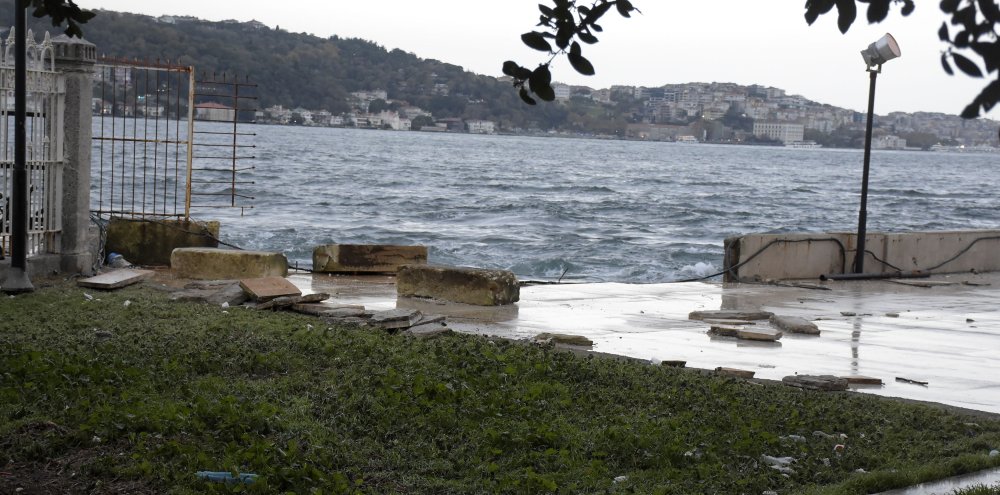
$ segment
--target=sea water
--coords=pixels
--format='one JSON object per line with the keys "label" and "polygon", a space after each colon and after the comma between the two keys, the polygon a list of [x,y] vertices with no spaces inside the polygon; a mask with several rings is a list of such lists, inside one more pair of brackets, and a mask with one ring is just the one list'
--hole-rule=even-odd
{"label": "sea water", "polygon": [[[284,126],[241,125],[239,131],[257,134],[242,141],[254,143],[253,160],[240,160],[240,167],[254,166],[240,179],[254,181],[240,188],[254,208],[244,211],[222,208],[194,211],[195,219],[222,221],[221,240],[245,248],[283,251],[291,262],[309,268],[313,247],[330,243],[422,244],[428,246],[431,263],[510,269],[523,279],[578,281],[655,282],[709,275],[721,270],[725,237],[751,233],[857,231],[863,158],[861,150],[807,149],[540,137],[402,132]],[[1000,154],[903,151],[876,151],[872,153],[868,214],[868,231],[905,231],[1000,228]]]}

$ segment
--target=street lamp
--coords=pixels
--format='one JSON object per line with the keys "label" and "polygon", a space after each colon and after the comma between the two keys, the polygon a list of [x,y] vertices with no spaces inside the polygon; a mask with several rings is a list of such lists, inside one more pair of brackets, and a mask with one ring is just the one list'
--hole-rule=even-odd
{"label": "street lamp", "polygon": [[892,35],[888,33],[877,41],[869,45],[861,54],[866,64],[866,69],[870,76],[870,82],[863,164],[863,176],[857,238],[857,248],[854,263],[854,273],[864,273],[864,265],[867,210],[867,201],[870,161],[876,79],[881,70],[882,64],[901,55],[899,47]]}

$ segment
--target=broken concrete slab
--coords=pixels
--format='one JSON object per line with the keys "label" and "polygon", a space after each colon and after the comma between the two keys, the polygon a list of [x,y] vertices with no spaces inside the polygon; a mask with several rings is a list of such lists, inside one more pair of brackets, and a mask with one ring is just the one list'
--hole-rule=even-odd
{"label": "broken concrete slab", "polygon": [[314,293],[301,296],[285,296],[272,299],[257,305],[255,308],[259,310],[272,310],[289,308],[297,304],[317,303],[327,299],[331,296],[325,293]]}
{"label": "broken concrete slab", "polygon": [[207,286],[200,288],[188,288],[174,292],[170,295],[170,299],[175,301],[196,302],[206,303],[216,305],[236,306],[242,304],[248,300],[248,296],[246,294],[236,281],[231,281],[228,285],[221,285]]}
{"label": "broken concrete slab", "polygon": [[777,328],[790,333],[794,333],[812,335],[820,335],[820,329],[813,323],[802,317],[773,315],[770,319],[770,323]]}
{"label": "broken concrete slab", "polygon": [[754,371],[725,367],[717,367],[715,370],[716,373],[721,375],[730,376],[741,378],[753,378],[755,374]]}
{"label": "broken concrete slab", "polygon": [[664,360],[660,362],[660,366],[669,367],[673,367],[684,368],[686,365],[686,361],[680,360]]}
{"label": "broken concrete slab", "polygon": [[520,288],[516,277],[511,271],[473,268],[424,265],[407,265],[399,269],[397,276],[397,295],[403,297],[422,297],[482,306],[494,306],[512,304],[519,300]]}
{"label": "broken concrete slab", "polygon": [[421,319],[421,312],[414,310],[396,309],[373,312],[369,320],[371,324],[390,330],[397,329],[413,327]]}
{"label": "broken concrete slab", "polygon": [[883,385],[883,381],[879,378],[861,375],[850,375],[842,377],[847,381],[849,385]]}
{"label": "broken concrete slab", "polygon": [[288,273],[287,260],[283,254],[275,252],[201,248],[177,248],[171,253],[170,262],[172,271],[179,277],[203,280],[220,279],[240,279],[270,277],[285,277]]}
{"label": "broken concrete slab", "polygon": [[746,340],[761,341],[774,342],[778,340],[782,337],[782,332],[769,327],[753,327],[751,328],[742,328],[737,331],[737,338]]}
{"label": "broken concrete slab", "polygon": [[439,323],[431,323],[429,324],[422,324],[414,326],[402,332],[405,335],[411,336],[420,339],[424,339],[437,337],[454,333],[451,329],[444,325]]}
{"label": "broken concrete slab", "polygon": [[154,271],[150,270],[130,269],[118,269],[95,276],[78,280],[77,284],[82,287],[104,290],[111,290],[135,284],[153,275]]}
{"label": "broken concrete slab", "polygon": [[535,336],[532,340],[539,343],[547,343],[567,345],[586,347],[593,347],[593,341],[588,338],[583,336],[575,335],[552,333],[542,333]]}
{"label": "broken concrete slab", "polygon": [[313,268],[314,272],[331,273],[396,273],[401,266],[417,264],[426,264],[429,252],[425,246],[383,245],[361,244],[330,244],[316,247],[313,252]]}
{"label": "broken concrete slab", "polygon": [[722,319],[745,320],[749,321],[754,320],[766,320],[773,316],[773,313],[765,311],[722,310],[703,310],[689,313],[689,319],[693,320],[716,319]]}
{"label": "broken concrete slab", "polygon": [[365,312],[365,307],[361,305],[335,305],[316,303],[297,303],[292,305],[290,309],[295,312],[315,316],[362,316]]}
{"label": "broken concrete slab", "polygon": [[723,319],[708,318],[701,320],[704,322],[711,325],[722,325],[735,326],[752,325],[756,325],[756,321],[733,319]]}
{"label": "broken concrete slab", "polygon": [[711,325],[709,332],[720,336],[733,337],[737,337],[739,332],[744,328],[742,326],[726,325],[721,325],[717,324],[715,325]]}
{"label": "broken concrete slab", "polygon": [[240,280],[238,285],[253,299],[257,301],[264,302],[280,297],[287,297],[300,296],[301,292],[296,286],[286,279],[282,277],[265,277],[261,278],[256,278]]}
{"label": "broken concrete slab", "polygon": [[827,391],[842,391],[847,389],[848,383],[846,379],[831,375],[793,375],[782,378],[782,383],[791,386],[810,390]]}

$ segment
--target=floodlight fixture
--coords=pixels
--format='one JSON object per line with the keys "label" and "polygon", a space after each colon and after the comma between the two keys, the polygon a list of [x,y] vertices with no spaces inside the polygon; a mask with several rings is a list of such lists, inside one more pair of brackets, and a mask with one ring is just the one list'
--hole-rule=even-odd
{"label": "floodlight fixture", "polygon": [[892,35],[887,34],[860,52],[866,64],[870,80],[863,162],[863,174],[855,257],[853,271],[858,274],[864,273],[864,261],[866,250],[867,203],[870,163],[874,107],[874,100],[877,76],[881,71],[882,64],[901,55],[898,44]]}
{"label": "floodlight fixture", "polygon": [[892,35],[888,33],[880,39],[872,43],[865,49],[860,52],[867,66],[870,67],[880,66],[886,62],[900,56],[901,54],[898,44]]}

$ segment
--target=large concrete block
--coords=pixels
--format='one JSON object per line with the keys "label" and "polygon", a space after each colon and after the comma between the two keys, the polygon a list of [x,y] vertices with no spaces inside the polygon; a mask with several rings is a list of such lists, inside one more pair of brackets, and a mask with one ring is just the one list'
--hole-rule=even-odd
{"label": "large concrete block", "polygon": [[171,256],[174,249],[191,247],[214,248],[218,247],[219,223],[214,221],[202,222],[183,220],[136,220],[112,218],[108,226],[105,253],[115,252],[123,255],[126,260],[139,265],[156,265],[163,266],[171,264]]}
{"label": "large concrete block", "polygon": [[400,268],[397,275],[397,295],[402,296],[423,297],[468,304],[484,306],[493,306],[511,304],[519,300],[519,286],[516,278],[511,271],[425,265],[408,265]]}
{"label": "large concrete block", "polygon": [[286,277],[288,272],[288,262],[283,254],[274,252],[251,251],[205,248],[178,248],[173,250],[170,259],[171,268],[178,277],[207,280],[224,279],[240,279],[270,277]]}
{"label": "large concrete block", "polygon": [[429,252],[425,246],[375,245],[333,244],[316,247],[313,252],[313,270],[318,272],[343,273],[365,272],[370,273],[395,273],[402,265],[426,264]]}

